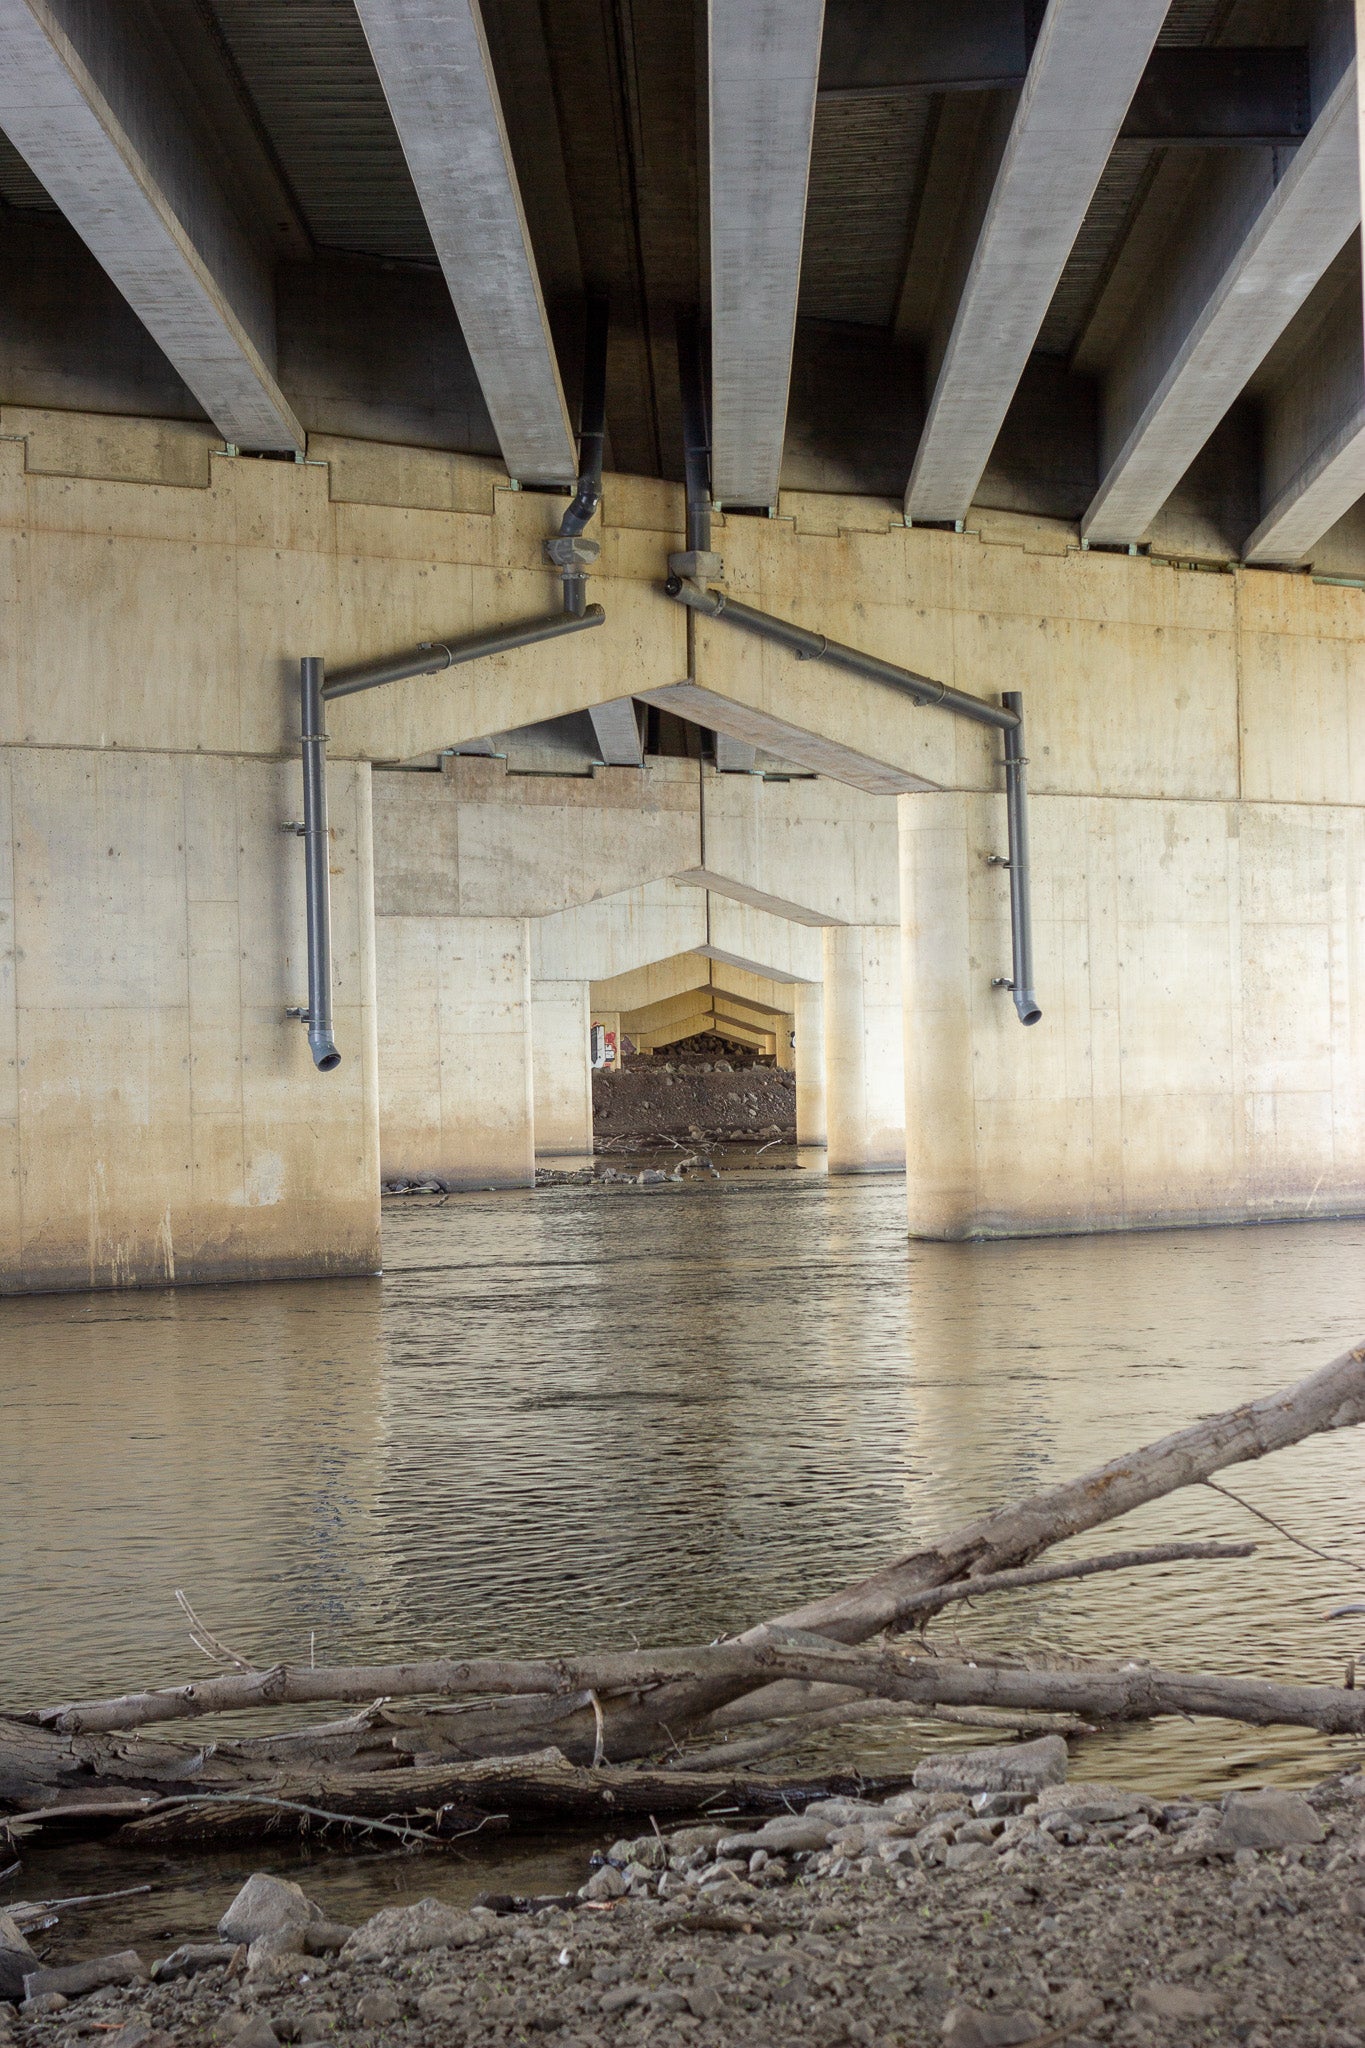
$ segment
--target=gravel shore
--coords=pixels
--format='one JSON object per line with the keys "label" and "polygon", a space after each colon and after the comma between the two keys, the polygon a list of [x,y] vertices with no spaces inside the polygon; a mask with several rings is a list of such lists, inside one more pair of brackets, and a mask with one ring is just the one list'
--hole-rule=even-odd
{"label": "gravel shore", "polygon": [[153,1967],[136,1954],[90,1960],[85,1975],[133,1978],[85,1989],[16,1949],[22,1928],[0,1917],[0,1992],[24,2003],[0,2004],[0,2042],[28,2048],[104,2043],[116,2048],[330,2041],[486,2048],[543,2040],[557,2048],[805,2043],[815,2048],[1074,2044],[1248,2043],[1250,2048],[1365,2048],[1365,1777],[1337,1777],[1308,1794],[1235,1791],[1219,1805],[1062,1782],[1045,1742],[1010,1751],[950,1753],[885,1804],[818,1800],[803,1814],[756,1824],[680,1828],[613,1844],[572,1900],[535,1904],[494,1898],[468,1912],[435,1900],[387,1909],[355,1930],[330,1925],[293,1883],[255,1876],[216,1929]]}

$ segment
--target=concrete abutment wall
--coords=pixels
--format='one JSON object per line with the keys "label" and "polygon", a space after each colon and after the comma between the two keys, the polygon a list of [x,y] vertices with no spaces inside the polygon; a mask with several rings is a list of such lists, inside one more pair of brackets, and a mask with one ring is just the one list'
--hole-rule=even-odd
{"label": "concrete abutment wall", "polygon": [[[699,621],[694,680],[717,700],[836,746],[869,788],[703,775],[681,761],[479,795],[497,764],[462,763],[453,899],[442,776],[370,774],[483,734],[676,683],[687,673],[684,619],[657,588],[681,515],[673,487],[609,477],[598,596],[609,614],[601,631],[328,707],[339,1072],[318,1076],[286,1008],[306,1000],[297,787],[295,661],[309,651],[336,663],[555,606],[558,588],[537,557],[559,505],[502,488],[492,462],[315,438],[307,465],[226,458],[193,425],[0,411],[0,1287],[17,1290],[374,1271],[381,1154],[417,1174],[480,1157],[468,1086],[481,1061],[498,1082],[488,1178],[529,1179],[537,1140],[533,1017],[543,983],[577,985],[695,949],[823,990],[826,1054],[841,1028],[820,953],[902,923],[910,1229],[934,1237],[1357,1212],[1365,1207],[1365,594],[1287,574],[1202,572],[1078,549],[1061,524],[976,513],[963,536],[906,529],[880,501],[788,495],[777,519],[716,521],[730,589],[766,607],[982,695],[1019,687],[1028,713],[1040,1026],[1025,1033],[993,980],[1010,970],[1002,803],[993,737]],[[413,803],[397,862],[371,852],[396,784]],[[550,843],[571,848],[558,901],[543,891]],[[899,891],[891,787],[938,784],[899,798]]]}

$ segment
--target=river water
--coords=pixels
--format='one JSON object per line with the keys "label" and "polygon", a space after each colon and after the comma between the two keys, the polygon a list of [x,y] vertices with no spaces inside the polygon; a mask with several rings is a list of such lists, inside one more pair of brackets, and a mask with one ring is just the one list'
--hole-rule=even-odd
{"label": "river water", "polygon": [[[900,1181],[757,1170],[687,1185],[545,1189],[387,1204],[382,1279],[0,1301],[3,1511],[0,1515],[0,1703],[23,1707],[202,1673],[173,1596],[179,1586],[220,1637],[251,1658],[365,1662],[426,1654],[706,1641],[860,1575],[968,1516],[1310,1371],[1365,1334],[1365,1223],[1334,1223],[956,1246],[907,1243]],[[1361,1573],[1308,1555],[1206,1488],[1146,1507],[1122,1524],[1121,1542],[1252,1537],[1256,1557],[1038,1589],[936,1622],[936,1641],[1147,1656],[1170,1666],[1334,1682],[1365,1643],[1365,1618],[1326,1622],[1328,1605],[1365,1596]],[[1350,1748],[1298,1731],[1169,1722],[1089,1740],[1072,1769],[1158,1790],[1213,1790],[1233,1780],[1304,1782],[1349,1758]],[[1365,1563],[1365,1439],[1346,1431],[1224,1475],[1227,1485],[1320,1549]],[[583,1852],[565,1841],[490,1850],[468,1883],[568,1882]],[[904,1766],[933,1732],[865,1724],[804,1751],[880,1769]],[[55,1888],[127,1867],[104,1848],[30,1859]],[[362,1890],[412,1882],[366,1862],[345,1881]],[[1099,1531],[1072,1551],[1116,1548],[1115,1532]]]}

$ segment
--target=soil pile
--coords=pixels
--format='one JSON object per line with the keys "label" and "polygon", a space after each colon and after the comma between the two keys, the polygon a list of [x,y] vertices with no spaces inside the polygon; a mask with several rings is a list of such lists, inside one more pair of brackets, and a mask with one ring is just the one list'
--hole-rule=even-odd
{"label": "soil pile", "polygon": [[618,1146],[660,1139],[707,1139],[734,1143],[783,1137],[794,1140],[796,1128],[795,1075],[757,1058],[738,1047],[718,1045],[697,1050],[671,1049],[668,1054],[627,1055],[620,1071],[604,1070],[593,1075],[593,1122],[596,1141],[616,1140]]}

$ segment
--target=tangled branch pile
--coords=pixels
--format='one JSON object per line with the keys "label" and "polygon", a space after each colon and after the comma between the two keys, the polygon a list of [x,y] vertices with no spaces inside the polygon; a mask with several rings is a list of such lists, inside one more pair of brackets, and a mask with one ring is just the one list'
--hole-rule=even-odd
{"label": "tangled branch pile", "polygon": [[[746,1774],[741,1767],[796,1743],[810,1728],[895,1713],[1039,1733],[1176,1713],[1365,1735],[1365,1691],[1163,1671],[1144,1664],[1076,1663],[1046,1670],[986,1659],[938,1658],[907,1634],[947,1604],[1031,1585],[1170,1562],[1246,1557],[1253,1545],[1170,1544],[1067,1563],[1035,1564],[1044,1552],[1150,1501],[1317,1434],[1365,1422],[1365,1344],[1288,1389],[1221,1414],[972,1522],[857,1584],[712,1645],[531,1659],[455,1658],[370,1667],[256,1669],[194,1625],[197,1645],[227,1669],[202,1681],[0,1717],[0,1829],[15,1841],[35,1828],[114,1829],[129,1843],[231,1840],[327,1825],[380,1829],[410,1839],[440,1839],[512,1817],[678,1815],[716,1806],[777,1807],[813,1785]],[[195,1744],[140,1733],[159,1724],[321,1702],[358,1704],[357,1714],[293,1732]]]}

